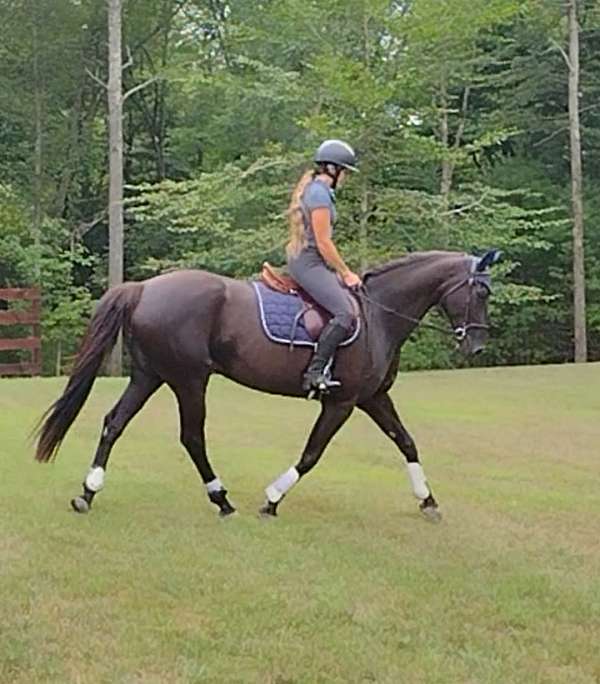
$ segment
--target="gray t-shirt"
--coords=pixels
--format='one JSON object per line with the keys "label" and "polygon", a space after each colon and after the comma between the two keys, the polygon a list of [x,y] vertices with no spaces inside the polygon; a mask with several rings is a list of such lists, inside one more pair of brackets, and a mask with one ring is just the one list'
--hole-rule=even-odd
{"label": "gray t-shirt", "polygon": [[316,179],[310,182],[306,187],[300,201],[303,217],[307,241],[307,248],[317,250],[314,232],[311,217],[311,213],[314,209],[321,208],[329,208],[332,231],[333,233],[333,226],[336,220],[335,195],[332,189],[323,181]]}

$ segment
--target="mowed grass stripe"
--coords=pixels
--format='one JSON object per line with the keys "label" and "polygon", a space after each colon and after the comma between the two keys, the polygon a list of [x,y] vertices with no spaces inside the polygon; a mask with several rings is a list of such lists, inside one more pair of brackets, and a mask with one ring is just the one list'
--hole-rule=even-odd
{"label": "mowed grass stripe", "polygon": [[441,682],[600,682],[600,492],[600,364],[584,366],[485,369],[401,375],[392,392],[401,415],[420,448],[426,472],[444,513],[444,523],[434,527],[419,518],[401,457],[367,417],[357,413],[340,432],[315,470],[284,500],[277,521],[262,521],[256,515],[266,484],[295,461],[319,408],[313,403],[263,396],[215,377],[209,389],[208,440],[213,464],[241,514],[220,522],[178,440],[178,416],[170,391],[160,391],[129,427],[112,454],[105,491],[99,494],[89,517],[69,512],[69,499],[78,492],[97,443],[102,419],[124,387],[125,381],[100,379],[53,466],[34,464],[27,435],[38,416],[59,395],[65,380],[0,380],[0,682]]}

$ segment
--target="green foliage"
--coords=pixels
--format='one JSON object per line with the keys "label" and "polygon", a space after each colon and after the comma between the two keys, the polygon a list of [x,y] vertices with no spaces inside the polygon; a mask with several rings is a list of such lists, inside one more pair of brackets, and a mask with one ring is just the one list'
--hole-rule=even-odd
{"label": "green foliage", "polygon": [[43,356],[46,370],[55,370],[56,355],[59,349],[62,356],[72,355],[76,352],[92,309],[91,294],[85,286],[77,284],[76,274],[79,269],[92,265],[92,260],[84,246],[68,242],[69,235],[64,225],[57,221],[47,221],[44,225],[44,239],[41,252],[41,267],[40,282],[43,294],[42,323],[44,334]]}
{"label": "green foliage", "polygon": [[29,213],[10,187],[0,185],[0,286],[21,287],[39,283],[43,294],[42,303],[43,353],[46,371],[54,370],[54,355],[59,345],[64,355],[73,354],[76,350],[91,310],[91,294],[85,286],[77,284],[77,270],[91,265],[92,260],[86,249],[80,244],[74,243],[64,222],[46,218],[42,226],[42,234],[39,246],[34,240],[29,228],[31,221]]}
{"label": "green foliage", "polygon": [[[350,139],[360,152],[361,170],[339,193],[336,239],[349,264],[357,269],[416,250],[453,249],[475,252],[494,246],[504,250],[503,266],[497,269],[493,311],[496,335],[486,360],[491,363],[536,362],[571,358],[571,256],[566,63],[563,56],[566,26],[561,4],[544,0],[411,0],[332,0],[328,3],[179,0],[151,0],[124,5],[124,90],[155,79],[126,100],[124,122],[126,197],[126,270],[128,278],[143,278],[170,268],[194,266],[245,278],[256,272],[264,259],[282,263],[289,195],[321,138],[333,136]],[[107,243],[106,206],[107,183],[105,91],[99,82],[106,80],[106,9],[103,0],[38,2],[34,13],[25,0],[0,3],[0,170],[5,185],[0,188],[0,273],[3,282],[29,282],[41,268],[46,293],[44,334],[46,345],[71,344],[89,307],[105,288]],[[588,312],[592,358],[600,357],[600,209],[598,202],[600,123],[599,7],[597,0],[581,2],[581,100],[586,190]],[[411,367],[446,366],[457,363],[450,349],[426,333],[404,355]],[[36,201],[45,219],[39,250],[30,234]],[[43,111],[41,149],[35,142],[36,101]],[[36,185],[35,159],[41,151],[41,175]]]}
{"label": "green foliage", "polygon": [[27,233],[27,227],[30,217],[26,205],[10,186],[0,184],[0,283],[5,286],[18,286],[30,282],[37,256],[34,252],[32,244],[22,238]]}
{"label": "green foliage", "polygon": [[[290,167],[291,159],[273,157],[256,159],[251,165],[244,167],[231,163],[214,172],[200,174],[197,179],[177,182],[166,181],[154,186],[138,185],[136,196],[127,203],[133,220],[130,230],[133,249],[137,247],[142,251],[155,234],[160,242],[166,237],[166,244],[155,244],[157,249],[146,261],[135,259],[137,272],[141,275],[176,267],[209,268],[231,275],[247,275],[257,271],[263,259],[277,253],[280,259],[285,236],[284,227],[285,216],[281,209],[286,203],[287,190],[281,171]],[[165,254],[159,258],[158,251]]]}

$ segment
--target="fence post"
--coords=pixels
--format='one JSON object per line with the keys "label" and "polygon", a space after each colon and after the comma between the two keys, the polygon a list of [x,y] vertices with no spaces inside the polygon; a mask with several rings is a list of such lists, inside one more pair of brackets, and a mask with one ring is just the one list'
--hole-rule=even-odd
{"label": "fence post", "polygon": [[41,294],[39,288],[0,288],[0,300],[11,301],[27,301],[32,303],[28,310],[15,310],[10,308],[0,311],[0,331],[6,326],[13,326],[17,325],[30,326],[32,330],[29,336],[22,338],[10,338],[4,337],[0,334],[0,351],[19,350],[26,350],[30,352],[30,361],[26,362],[22,361],[17,363],[0,363],[0,376],[20,376],[27,375],[32,376],[41,374],[42,365],[41,346],[41,327],[40,323],[41,305]]}

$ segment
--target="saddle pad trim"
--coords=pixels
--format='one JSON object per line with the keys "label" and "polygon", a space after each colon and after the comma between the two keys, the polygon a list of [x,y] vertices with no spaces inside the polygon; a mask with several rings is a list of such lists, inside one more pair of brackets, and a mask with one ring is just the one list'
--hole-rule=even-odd
{"label": "saddle pad trim", "polygon": [[[268,339],[274,342],[287,345],[291,347],[299,346],[303,346],[315,348],[318,342],[314,341],[292,340],[278,337],[272,334],[267,326],[261,293],[258,282],[253,281],[252,285],[255,291],[256,297],[258,303],[259,313],[263,330]],[[358,317],[356,327],[352,335],[341,343],[338,347],[343,347],[348,346],[354,342],[360,333],[361,325],[360,317]],[[297,295],[283,295],[286,296],[299,296]]]}

